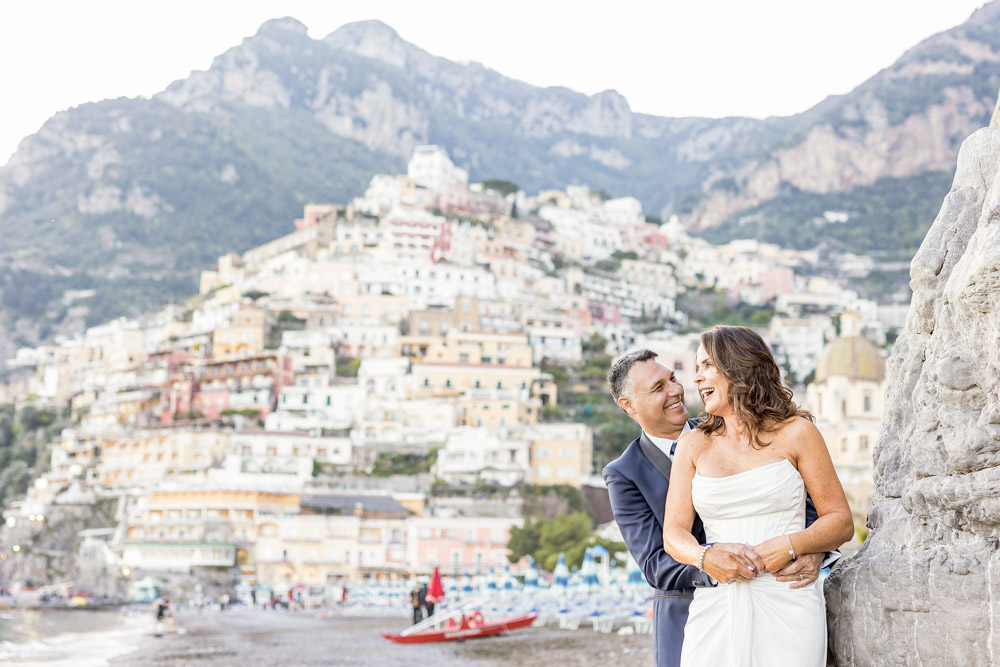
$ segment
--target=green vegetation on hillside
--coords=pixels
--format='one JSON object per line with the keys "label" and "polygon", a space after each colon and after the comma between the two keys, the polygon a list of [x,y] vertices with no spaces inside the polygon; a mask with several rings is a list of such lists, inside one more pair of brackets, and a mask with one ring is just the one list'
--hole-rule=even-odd
{"label": "green vegetation on hillside", "polygon": [[[849,252],[872,255],[884,260],[897,261],[911,259],[930,226],[949,188],[953,174],[941,172],[929,172],[908,178],[884,178],[870,186],[859,187],[847,192],[825,193],[808,193],[789,186],[776,198],[739,214],[703,233],[704,238],[714,243],[724,243],[734,239],[751,238],[795,249],[821,248],[825,251]],[[824,211],[845,211],[851,216],[845,223],[828,223],[823,218]]]}
{"label": "green vegetation on hillside", "polygon": [[16,412],[13,405],[0,405],[0,508],[12,500],[22,497],[26,493],[30,481],[49,465],[48,444],[65,425],[60,423],[58,415],[50,410],[27,405]]}

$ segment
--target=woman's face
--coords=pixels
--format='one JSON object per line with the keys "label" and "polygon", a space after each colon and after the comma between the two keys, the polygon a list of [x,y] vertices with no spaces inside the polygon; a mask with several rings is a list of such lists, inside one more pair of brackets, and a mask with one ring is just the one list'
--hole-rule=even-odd
{"label": "woman's face", "polygon": [[732,410],[728,395],[729,383],[722,373],[718,371],[713,360],[709,357],[703,346],[699,345],[696,355],[696,363],[694,380],[700,396],[705,404],[705,411],[710,414],[723,417]]}

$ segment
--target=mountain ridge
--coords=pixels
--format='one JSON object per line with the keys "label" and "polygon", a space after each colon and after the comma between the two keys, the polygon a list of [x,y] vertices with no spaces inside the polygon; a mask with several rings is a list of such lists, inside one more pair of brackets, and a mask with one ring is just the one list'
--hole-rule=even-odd
{"label": "mountain ridge", "polygon": [[[401,172],[414,145],[438,143],[476,180],[506,178],[531,191],[583,182],[613,194],[637,196],[651,214],[681,213],[690,228],[740,231],[739,212],[750,210],[771,220],[769,229],[779,237],[797,221],[781,216],[796,210],[795,193],[846,193],[853,187],[876,188],[881,179],[894,179],[891,192],[906,192],[907,179],[951,168],[961,139],[985,121],[996,97],[999,5],[995,2],[978,11],[968,23],[925,40],[850,93],[827,98],[812,108],[790,117],[667,118],[632,111],[625,97],[612,90],[589,96],[560,86],[540,88],[505,76],[479,63],[458,64],[422,50],[379,21],[348,23],[321,39],[311,39],[304,24],[289,16],[264,22],[256,33],[217,56],[208,69],[195,71],[146,100],[122,98],[81,105],[55,115],[36,134],[26,138],[0,174],[0,231],[7,240],[0,277],[0,298],[6,320],[0,327],[0,351],[9,354],[14,341],[27,344],[80,326],[77,306],[67,306],[60,297],[72,284],[86,284],[100,293],[84,306],[88,318],[133,312],[194,289],[198,271],[226,251],[242,251],[284,232],[308,201],[345,202],[363,191],[372,174]],[[31,283],[48,286],[28,305],[14,292]],[[902,85],[916,77],[922,83],[916,93]],[[830,197],[811,197],[810,205],[829,204]],[[929,138],[929,149],[913,138]]]}

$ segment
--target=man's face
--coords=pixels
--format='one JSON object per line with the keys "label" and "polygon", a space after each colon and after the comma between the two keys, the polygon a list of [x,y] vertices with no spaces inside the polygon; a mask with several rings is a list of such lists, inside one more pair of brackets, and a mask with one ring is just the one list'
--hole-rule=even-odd
{"label": "man's face", "polygon": [[684,404],[684,389],[671,370],[655,359],[633,364],[628,376],[635,382],[633,397],[619,397],[619,404],[643,429],[646,433],[657,437],[676,438],[688,419],[688,414]]}

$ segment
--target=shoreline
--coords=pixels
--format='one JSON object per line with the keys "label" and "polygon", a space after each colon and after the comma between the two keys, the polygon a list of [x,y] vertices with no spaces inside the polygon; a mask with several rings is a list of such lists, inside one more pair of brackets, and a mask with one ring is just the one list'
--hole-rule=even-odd
{"label": "shoreline", "polygon": [[13,607],[0,610],[0,626],[4,631],[0,636],[16,636],[18,640],[0,639],[0,664],[44,665],[54,667],[103,667],[112,659],[138,649],[148,628],[146,612],[142,614],[95,610],[87,614],[67,613],[67,609],[21,608]]}
{"label": "shoreline", "polygon": [[381,637],[380,632],[396,632],[407,626],[406,619],[391,617],[359,617],[332,615],[321,619],[313,612],[286,612],[251,609],[234,609],[224,612],[183,610],[176,616],[176,626],[185,633],[160,637],[152,636],[152,617],[148,618],[147,632],[132,652],[113,657],[106,663],[118,667],[149,665],[168,667],[190,665],[220,667],[227,665],[259,664],[298,666],[324,665],[408,667],[414,664],[432,664],[438,667],[469,665],[484,667],[518,665],[549,667],[554,663],[596,667],[624,660],[629,664],[652,664],[652,636],[595,633],[590,627],[573,630],[563,630],[553,626],[518,630],[506,635],[467,641],[412,645],[395,645]]}

